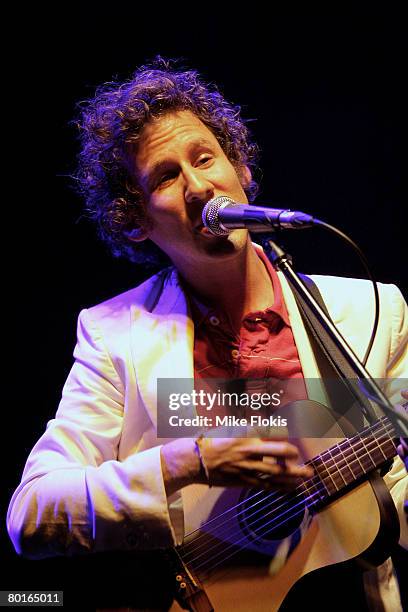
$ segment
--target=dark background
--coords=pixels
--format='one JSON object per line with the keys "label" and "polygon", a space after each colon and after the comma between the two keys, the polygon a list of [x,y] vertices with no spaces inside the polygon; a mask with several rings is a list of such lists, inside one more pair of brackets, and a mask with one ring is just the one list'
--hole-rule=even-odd
{"label": "dark background", "polygon": [[[8,459],[3,462],[2,512],[19,481],[27,454],[55,412],[62,386],[71,365],[78,311],[138,284],[148,273],[124,261],[113,259],[95,237],[93,228],[81,216],[81,203],[68,176],[74,171],[77,148],[75,128],[69,123],[75,115],[75,103],[90,96],[98,84],[116,78],[127,78],[136,67],[158,53],[168,57],[183,57],[187,66],[199,70],[207,80],[216,82],[226,97],[242,106],[243,117],[254,119],[250,125],[261,147],[263,176],[257,203],[304,210],[340,228],[356,240],[366,254],[378,281],[398,283],[407,297],[406,251],[407,231],[402,176],[402,129],[406,115],[403,74],[404,40],[402,12],[397,3],[377,13],[373,8],[330,13],[310,10],[291,14],[273,10],[270,14],[242,7],[221,14],[220,7],[205,5],[161,7],[153,4],[142,13],[123,6],[111,6],[108,12],[66,5],[55,13],[21,10],[21,14],[5,23],[12,41],[8,50],[10,75],[5,80],[4,132],[10,168],[3,176],[10,195],[5,198],[5,299],[4,332],[12,329],[12,341],[2,340],[11,367],[4,384],[11,393],[4,408],[11,417],[5,433]],[[299,271],[350,276],[365,276],[355,255],[339,240],[318,229],[281,236]],[[50,566],[18,560],[3,529],[0,548],[4,566],[1,588],[75,588],[62,573],[57,579]]]}

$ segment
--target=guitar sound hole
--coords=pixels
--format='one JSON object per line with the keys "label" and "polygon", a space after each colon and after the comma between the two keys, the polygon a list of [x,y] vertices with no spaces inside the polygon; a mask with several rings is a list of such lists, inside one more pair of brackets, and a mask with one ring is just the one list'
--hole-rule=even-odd
{"label": "guitar sound hole", "polygon": [[242,506],[238,516],[241,528],[251,540],[258,541],[269,541],[281,540],[294,534],[302,523],[305,512],[305,506],[303,498],[299,496],[299,492],[285,494],[274,492],[260,491],[255,489],[251,489],[244,492],[241,498]]}

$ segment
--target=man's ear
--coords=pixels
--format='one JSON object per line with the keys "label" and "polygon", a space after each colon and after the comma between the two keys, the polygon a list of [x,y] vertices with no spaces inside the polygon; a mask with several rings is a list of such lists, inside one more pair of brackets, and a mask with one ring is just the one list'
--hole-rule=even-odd
{"label": "man's ear", "polygon": [[248,166],[246,165],[242,165],[244,166],[240,166],[238,173],[239,178],[241,183],[244,189],[248,188],[252,180],[252,174]]}
{"label": "man's ear", "polygon": [[139,242],[143,241],[148,238],[147,233],[147,231],[140,227],[127,231],[123,232],[126,237],[130,240],[135,242]]}

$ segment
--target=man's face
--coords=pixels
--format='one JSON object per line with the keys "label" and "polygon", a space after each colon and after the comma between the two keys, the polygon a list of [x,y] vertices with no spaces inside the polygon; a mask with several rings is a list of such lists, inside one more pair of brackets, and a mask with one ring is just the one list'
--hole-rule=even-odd
{"label": "man's face", "polygon": [[194,265],[208,263],[216,257],[233,257],[247,244],[248,230],[235,230],[226,237],[214,237],[202,226],[201,215],[204,205],[212,198],[225,195],[240,203],[248,203],[241,181],[250,182],[250,171],[243,166],[241,180],[233,166],[226,156],[213,133],[190,111],[181,111],[168,114],[146,125],[142,133],[135,160],[136,176],[145,196],[149,221],[147,236],[168,255],[176,266],[182,269],[190,263]]}

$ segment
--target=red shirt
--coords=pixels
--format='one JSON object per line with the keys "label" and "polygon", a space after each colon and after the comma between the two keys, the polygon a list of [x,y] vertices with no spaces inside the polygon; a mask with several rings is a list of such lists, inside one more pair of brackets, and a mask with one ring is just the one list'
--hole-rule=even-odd
{"label": "red shirt", "polygon": [[[242,319],[239,333],[235,332],[225,313],[207,307],[196,298],[190,295],[190,302],[195,330],[194,347],[194,379],[207,378],[232,379],[269,379],[269,390],[277,379],[303,379],[303,374],[288,315],[283,299],[281,287],[277,273],[264,253],[260,252],[259,256],[265,265],[270,277],[274,292],[274,303],[264,310],[247,313]],[[287,400],[302,399],[307,398],[304,383],[300,383],[291,386],[291,393]]]}

